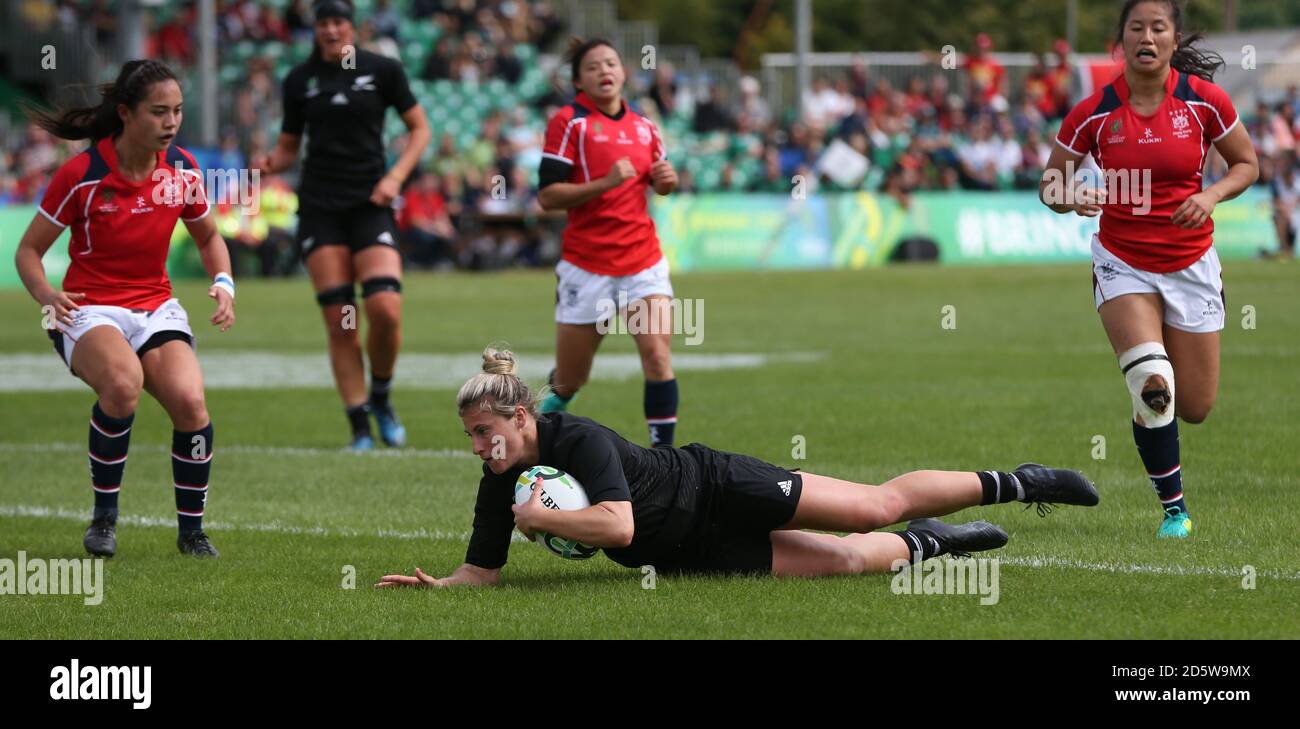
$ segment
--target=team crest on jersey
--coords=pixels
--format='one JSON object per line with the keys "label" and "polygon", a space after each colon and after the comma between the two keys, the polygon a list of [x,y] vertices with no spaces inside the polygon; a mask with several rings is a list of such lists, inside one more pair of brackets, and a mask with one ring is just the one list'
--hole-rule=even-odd
{"label": "team crest on jersey", "polygon": [[168,207],[175,207],[182,204],[182,192],[180,180],[174,177],[160,183],[155,194],[155,201],[159,204]]}
{"label": "team crest on jersey", "polygon": [[646,123],[637,120],[635,127],[638,138],[638,140],[642,146],[650,146],[652,139],[651,131],[649,127]]}
{"label": "team crest on jersey", "polygon": [[1188,117],[1188,112],[1185,108],[1171,111],[1172,119],[1172,125],[1176,136],[1181,139],[1185,139],[1191,134],[1190,123]]}
{"label": "team crest on jersey", "polygon": [[1116,119],[1110,124],[1109,131],[1111,132],[1111,136],[1107,138],[1107,144],[1115,145],[1116,144],[1123,144],[1126,138],[1122,133],[1122,122],[1120,119]]}
{"label": "team crest on jersey", "polygon": [[305,94],[306,98],[313,98],[318,95],[320,91],[317,77],[310,77],[307,82],[307,88]]}
{"label": "team crest on jersey", "polygon": [[114,191],[110,190],[104,190],[99,196],[101,202],[96,209],[98,213],[113,213],[118,211],[118,206],[113,201],[115,197]]}

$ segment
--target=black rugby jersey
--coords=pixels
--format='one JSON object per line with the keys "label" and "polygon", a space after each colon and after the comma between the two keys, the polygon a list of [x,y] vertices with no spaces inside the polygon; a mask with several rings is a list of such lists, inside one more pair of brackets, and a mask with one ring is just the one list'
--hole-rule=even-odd
{"label": "black rugby jersey", "polygon": [[514,522],[514,486],[520,474],[533,465],[544,465],[562,470],[579,480],[593,505],[606,501],[632,501],[635,531],[630,547],[604,550],[607,556],[623,566],[636,567],[685,538],[693,527],[701,480],[697,460],[686,451],[670,447],[646,448],[630,442],[614,431],[590,419],[566,413],[551,413],[537,418],[539,464],[520,465],[498,476],[484,463],[466,563],[493,570],[506,564]]}
{"label": "black rugby jersey", "polygon": [[299,191],[303,204],[338,211],[366,202],[374,186],[386,172],[383,132],[385,113],[390,106],[400,114],[410,110],[417,102],[411,91],[404,71],[399,62],[381,55],[358,49],[355,56],[355,68],[344,68],[342,61],[330,63],[314,57],[293,68],[286,76],[283,86],[283,134],[308,136]]}

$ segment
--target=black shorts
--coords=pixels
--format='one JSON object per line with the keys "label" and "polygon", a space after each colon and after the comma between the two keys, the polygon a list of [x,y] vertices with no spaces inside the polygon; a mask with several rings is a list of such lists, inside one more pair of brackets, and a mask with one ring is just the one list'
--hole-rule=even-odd
{"label": "black shorts", "polygon": [[341,210],[334,210],[313,206],[308,201],[299,205],[296,244],[304,261],[314,251],[326,246],[345,246],[354,254],[369,246],[382,245],[398,250],[398,234],[392,209],[379,207],[368,202]]}
{"label": "black shorts", "polygon": [[793,520],[802,491],[802,478],[800,474],[749,456],[718,451],[694,442],[682,448],[700,462],[700,520],[690,537],[667,559],[661,559],[654,565],[658,571],[692,573],[753,573],[770,574],[772,569],[772,546],[769,534]]}

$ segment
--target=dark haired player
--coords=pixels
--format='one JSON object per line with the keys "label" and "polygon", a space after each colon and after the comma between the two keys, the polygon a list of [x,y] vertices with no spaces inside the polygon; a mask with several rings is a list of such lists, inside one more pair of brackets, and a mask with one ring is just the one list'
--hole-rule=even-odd
{"label": "dark haired player", "polygon": [[[297,239],[327,328],[331,367],[352,431],[351,449],[360,451],[374,448],[368,415],[374,413],[382,439],[388,446],[403,446],[407,435],[390,402],[390,390],[400,346],[402,260],[391,206],[431,138],[424,113],[411,92],[403,69],[399,62],[355,47],[351,5],[343,0],[322,0],[315,5],[315,45],[310,59],[290,71],[283,83],[284,122],[276,148],[253,164],[269,174],[285,170],[296,161],[304,133],[309,137],[300,186]],[[388,107],[396,109],[411,134],[398,161],[385,172],[383,122]],[[358,282],[368,325],[367,348],[372,372],[368,396],[355,305]]]}
{"label": "dark haired player", "polygon": [[556,368],[551,377],[552,393],[542,405],[542,412],[562,412],[589,377],[594,357],[603,337],[602,325],[626,311],[633,335],[645,374],[644,407],[651,445],[673,445],[679,400],[678,387],[671,365],[673,286],[648,208],[648,190],[667,196],[677,188],[677,177],[658,131],[652,121],[630,109],[622,96],[626,73],[617,51],[607,40],[575,41],[569,51],[572,79],[578,93],[572,103],[562,108],[549,122],[541,167],[539,201],[544,208],[568,210],[568,223],[563,234],[562,259],[557,266],[556,314],[557,332]]}
{"label": "dark haired player", "polygon": [[[1177,419],[1194,424],[1204,422],[1216,400],[1220,368],[1220,332],[1224,328],[1226,303],[1220,262],[1213,246],[1213,211],[1219,202],[1237,197],[1258,178],[1258,163],[1252,143],[1227,94],[1211,80],[1223,61],[1196,48],[1197,35],[1184,35],[1180,6],[1173,0],[1128,0],[1122,8],[1116,40],[1126,59],[1123,74],[1075,107],[1064,120],[1039,193],[1053,211],[1100,217],[1100,231],[1092,241],[1094,301],[1132,398],[1132,435],[1165,514],[1157,538],[1186,538],[1193,528],[1184,497]],[[1130,199],[1110,199],[1106,190],[1087,190],[1072,203],[1050,199],[1072,180],[1077,164],[1090,153],[1111,179],[1123,180]],[[1212,146],[1229,165],[1228,174],[1212,185],[1204,186],[1203,171]]]}
{"label": "dark haired player", "polygon": [[[90,139],[91,146],[58,168],[18,249],[14,262],[28,292],[41,304],[55,350],[73,374],[87,383],[97,395],[90,418],[88,455],[94,495],[92,522],[82,542],[88,553],[112,557],[117,551],[116,525],[134,415],[143,388],[164,407],[173,423],[171,459],[181,552],[201,556],[219,556],[202,527],[213,454],[213,427],[206,407],[203,380],[186,311],[172,293],[165,262],[177,220],[184,222],[213,281],[208,293],[218,304],[210,322],[225,332],[234,322],[234,287],[227,248],[210,216],[202,178],[192,155],[172,143],[181,126],[183,98],[178,80],[168,67],[156,61],[136,60],[125,63],[114,82],[103,87],[99,106],[32,115],[36,124],[62,139]],[[59,291],[50,286],[40,259],[65,229],[70,229],[69,266]]]}

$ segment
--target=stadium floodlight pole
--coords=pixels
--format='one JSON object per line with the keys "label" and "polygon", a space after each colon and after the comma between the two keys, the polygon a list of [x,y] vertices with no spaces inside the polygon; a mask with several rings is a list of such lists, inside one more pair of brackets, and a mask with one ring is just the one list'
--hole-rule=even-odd
{"label": "stadium floodlight pole", "polygon": [[796,75],[796,104],[802,118],[803,106],[806,92],[811,88],[811,72],[810,63],[812,31],[812,0],[796,0],[796,52],[797,56]]}
{"label": "stadium floodlight pole", "polygon": [[200,135],[202,144],[209,147],[218,145],[218,134],[217,125],[218,107],[216,81],[216,37],[215,0],[199,0],[199,65],[198,70],[202,113],[200,117]]}
{"label": "stadium floodlight pole", "polygon": [[124,59],[144,58],[145,40],[142,21],[141,0],[128,0],[119,7],[118,27],[122,29],[119,39],[118,51]]}
{"label": "stadium floodlight pole", "polygon": [[1071,49],[1077,49],[1078,8],[1078,0],[1069,0],[1067,7],[1067,20],[1066,39]]}

